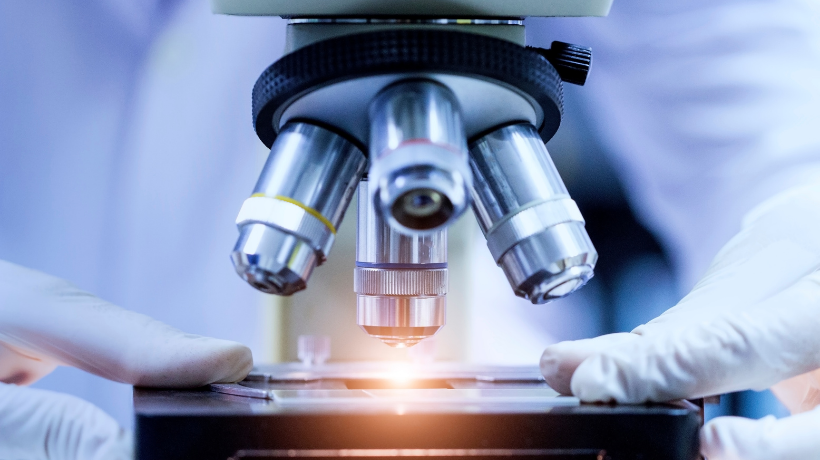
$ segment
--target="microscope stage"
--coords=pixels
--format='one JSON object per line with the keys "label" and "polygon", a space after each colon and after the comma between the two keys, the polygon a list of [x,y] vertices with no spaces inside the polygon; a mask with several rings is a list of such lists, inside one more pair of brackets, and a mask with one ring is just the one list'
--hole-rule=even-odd
{"label": "microscope stage", "polygon": [[607,16],[613,0],[451,0],[447,1],[433,0],[332,0],[212,0],[211,4],[213,13],[236,15],[303,17],[400,17],[404,16],[454,18],[521,17],[538,16],[542,17],[563,16]]}
{"label": "microscope stage", "polygon": [[561,396],[546,385],[536,368],[475,366],[442,362],[420,367],[382,363],[350,363],[306,367],[296,363],[257,368],[240,384],[219,384],[196,390],[163,390],[135,389],[137,459],[222,459],[269,459],[301,457],[328,459],[347,456],[357,459],[409,457],[474,459],[480,460],[515,457],[554,459],[651,459],[692,460],[698,457],[698,431],[701,419],[695,406],[688,403],[630,406],[581,404],[576,398]]}

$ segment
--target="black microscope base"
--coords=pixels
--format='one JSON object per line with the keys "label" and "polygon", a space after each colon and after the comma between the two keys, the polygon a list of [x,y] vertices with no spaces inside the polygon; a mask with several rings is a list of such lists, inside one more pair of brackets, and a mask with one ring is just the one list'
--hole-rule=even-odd
{"label": "black microscope base", "polygon": [[[257,380],[247,383],[251,397],[241,396],[246,387],[228,386],[187,391],[135,389],[137,460],[192,459],[202,460],[299,458],[369,460],[405,457],[415,460],[435,458],[480,460],[519,457],[534,459],[632,459],[697,460],[700,417],[696,407],[688,403],[645,406],[587,405],[570,398],[557,396],[541,381],[523,379],[521,372],[504,374],[504,368],[484,368],[471,379],[449,371],[449,378],[425,378],[414,380],[410,387],[389,388],[384,380],[365,373],[359,380],[337,373],[332,376],[304,378],[304,372],[292,381],[293,372],[278,380],[269,373],[256,373]],[[260,399],[258,392],[267,391],[271,399]]]}

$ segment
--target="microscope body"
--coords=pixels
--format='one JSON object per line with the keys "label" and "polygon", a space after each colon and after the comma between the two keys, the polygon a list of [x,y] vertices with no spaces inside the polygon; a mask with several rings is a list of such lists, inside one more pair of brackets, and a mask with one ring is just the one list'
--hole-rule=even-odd
{"label": "microscope body", "polygon": [[510,0],[502,2],[491,0],[399,0],[390,2],[379,0],[210,0],[213,13],[221,14],[251,16],[268,16],[322,18],[338,17],[361,18],[511,18],[536,17],[579,17],[606,16],[611,8],[612,0]]}
{"label": "microscope body", "polygon": [[286,55],[263,72],[253,90],[253,119],[257,135],[272,151],[251,197],[243,205],[236,221],[241,235],[231,256],[238,274],[257,290],[287,296],[307,287],[312,270],[327,259],[339,224],[358,188],[357,258],[354,270],[358,325],[369,334],[396,348],[411,346],[436,333],[445,324],[447,281],[447,228],[471,205],[494,260],[503,270],[515,294],[539,305],[574,292],[590,279],[598,256],[585,230],[583,217],[565,187],[544,145],[559,127],[563,109],[562,81],[583,85],[591,62],[590,49],[555,41],[550,50],[525,47],[523,16],[598,16],[607,14],[611,1],[478,1],[440,2],[213,0],[214,12],[244,15],[277,15],[289,18]]}
{"label": "microscope body", "polygon": [[[466,226],[450,226],[470,205],[496,264],[502,268],[515,294],[538,304],[572,293],[591,278],[597,255],[584,229],[584,220],[559,177],[545,146],[561,123],[563,82],[583,83],[589,64],[589,50],[556,42],[549,51],[525,48],[523,16],[606,15],[608,0],[213,0],[217,13],[288,16],[288,53],[262,73],[253,90],[253,119],[257,134],[271,152],[256,185],[237,217],[240,237],[231,255],[238,275],[263,292],[288,296],[308,287],[313,269],[327,260],[346,210],[357,195],[357,228],[354,274],[358,324],[368,335],[394,347],[409,347],[437,333],[444,326],[448,277],[448,228],[452,230],[453,266],[473,247],[457,236]],[[537,366],[500,367],[453,362],[432,363],[358,362],[321,363],[301,357],[305,362],[256,367],[242,383],[210,385],[211,391],[137,388],[134,395],[137,459],[408,459],[494,460],[501,459],[698,459],[698,435],[703,415],[689,401],[647,405],[582,404],[577,398],[559,395],[545,383]],[[337,329],[344,329],[323,309],[344,304],[336,271],[320,272],[312,289],[335,295],[307,308]],[[353,253],[349,239],[340,236],[336,252]],[[396,355],[382,346],[377,353]],[[454,285],[462,278],[453,272]]]}

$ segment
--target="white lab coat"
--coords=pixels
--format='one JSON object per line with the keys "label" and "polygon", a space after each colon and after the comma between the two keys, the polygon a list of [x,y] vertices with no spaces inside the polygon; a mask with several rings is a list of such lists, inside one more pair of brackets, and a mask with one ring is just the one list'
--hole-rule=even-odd
{"label": "white lab coat", "polygon": [[[234,216],[255,181],[265,153],[250,125],[250,89],[261,71],[282,53],[285,22],[277,18],[237,18],[211,15],[206,2],[51,1],[47,2],[0,2],[0,258],[58,275],[123,307],[139,311],[190,332],[248,343],[257,357],[264,356],[260,297],[234,274],[227,255],[235,240]],[[820,11],[810,0],[660,2],[645,0],[617,0],[609,18],[528,20],[528,42],[545,47],[554,39],[594,46],[596,62],[586,88],[567,88],[567,96],[582,100],[589,127],[606,143],[639,215],[671,252],[683,286],[690,288],[716,251],[738,228],[741,214],[762,199],[786,187],[820,179]],[[550,339],[542,325],[555,319],[521,301],[514,301],[501,272],[486,262],[476,265],[474,336],[492,319],[494,329],[515,338],[503,341],[475,340],[475,357],[537,356]],[[68,370],[59,370],[39,385],[79,394],[129,425],[130,388]],[[482,315],[500,307],[517,314]],[[479,239],[475,251],[487,251]]]}

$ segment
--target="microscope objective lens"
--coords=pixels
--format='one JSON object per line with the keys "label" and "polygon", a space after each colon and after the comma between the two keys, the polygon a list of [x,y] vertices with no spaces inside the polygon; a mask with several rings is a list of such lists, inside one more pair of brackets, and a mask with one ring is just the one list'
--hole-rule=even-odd
{"label": "microscope objective lens", "polygon": [[406,211],[409,214],[424,217],[431,215],[438,211],[441,207],[442,198],[440,194],[432,190],[423,189],[414,191],[406,195],[403,200]]}
{"label": "microscope objective lens", "polygon": [[375,185],[372,192],[379,197],[377,205],[388,224],[397,230],[409,234],[438,231],[450,224],[469,206],[469,189],[472,183],[464,128],[458,100],[450,89],[434,81],[422,80],[407,80],[392,85],[377,94],[371,103],[369,113],[371,124],[370,140],[371,164],[369,175]]}
{"label": "microscope objective lens", "polygon": [[406,193],[397,200],[392,209],[392,215],[397,221],[407,228],[420,230],[438,227],[450,219],[453,213],[453,207],[452,202],[440,193],[431,189],[417,189]]}

